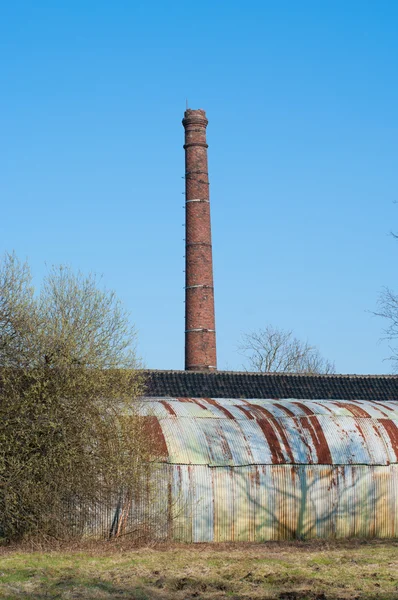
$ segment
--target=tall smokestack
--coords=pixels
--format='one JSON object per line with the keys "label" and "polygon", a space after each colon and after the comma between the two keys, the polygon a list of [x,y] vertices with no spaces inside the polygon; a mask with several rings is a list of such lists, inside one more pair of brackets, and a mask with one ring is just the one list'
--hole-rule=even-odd
{"label": "tall smokestack", "polygon": [[182,123],[185,129],[185,174],[186,220],[185,321],[185,370],[216,370],[216,344],[213,275],[208,172],[206,133],[207,121],[205,111],[186,109]]}

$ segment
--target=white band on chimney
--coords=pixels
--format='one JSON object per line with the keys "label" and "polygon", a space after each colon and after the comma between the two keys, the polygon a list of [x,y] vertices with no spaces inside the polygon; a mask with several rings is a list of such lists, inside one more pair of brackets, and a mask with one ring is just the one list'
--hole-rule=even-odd
{"label": "white band on chimney", "polygon": [[185,201],[187,202],[185,203],[197,202],[202,202],[207,203],[211,202],[207,199],[190,199]]}
{"label": "white band on chimney", "polygon": [[215,330],[214,329],[200,328],[197,328],[193,329],[185,330],[185,333],[194,332],[215,332]]}
{"label": "white band on chimney", "polygon": [[185,289],[203,288],[206,288],[213,289],[213,286],[208,285],[204,284],[199,284],[197,285],[185,286]]}
{"label": "white band on chimney", "polygon": [[194,364],[190,366],[192,367],[190,368],[199,367],[206,367],[208,369],[215,369],[216,371],[217,367],[216,366],[204,364]]}

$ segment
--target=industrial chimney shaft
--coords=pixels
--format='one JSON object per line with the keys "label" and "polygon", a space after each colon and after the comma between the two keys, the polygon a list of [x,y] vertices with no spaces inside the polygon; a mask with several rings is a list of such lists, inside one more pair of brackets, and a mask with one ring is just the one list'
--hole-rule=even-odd
{"label": "industrial chimney shaft", "polygon": [[185,369],[203,371],[216,370],[216,343],[213,274],[208,168],[206,134],[207,120],[205,111],[200,109],[196,110],[186,109],[182,123],[185,129],[185,180],[186,218],[185,321]]}

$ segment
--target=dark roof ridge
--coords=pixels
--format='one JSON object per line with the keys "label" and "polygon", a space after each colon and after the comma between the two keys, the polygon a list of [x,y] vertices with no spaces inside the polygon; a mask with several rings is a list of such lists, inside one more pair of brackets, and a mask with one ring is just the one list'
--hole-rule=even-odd
{"label": "dark roof ridge", "polygon": [[377,401],[390,400],[398,401],[398,375],[305,374],[291,373],[266,373],[223,371],[185,371],[163,370],[146,370],[142,372],[146,378],[146,396],[163,397],[257,398],[304,399],[379,400]]}
{"label": "dark roof ridge", "polygon": [[262,372],[240,371],[224,371],[220,370],[214,371],[197,371],[150,369],[143,369],[143,373],[153,374],[182,374],[186,377],[197,375],[203,375],[207,377],[212,377],[220,375],[232,375],[259,377],[284,377],[307,378],[338,379],[342,378],[351,379],[398,379],[398,374],[372,374],[338,373],[329,374],[313,373],[279,372]]}

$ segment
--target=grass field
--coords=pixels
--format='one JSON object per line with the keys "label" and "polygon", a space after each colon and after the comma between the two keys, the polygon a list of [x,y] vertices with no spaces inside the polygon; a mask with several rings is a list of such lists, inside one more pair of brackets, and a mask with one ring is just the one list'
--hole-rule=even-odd
{"label": "grass field", "polygon": [[308,542],[253,544],[191,545],[164,545],[134,549],[126,545],[102,544],[81,549],[67,548],[60,550],[43,552],[6,548],[0,549],[0,598],[9,600],[94,599],[169,600],[208,599],[268,599],[291,600],[297,599],[326,600],[349,599],[398,599],[398,541],[349,541],[345,542]]}

